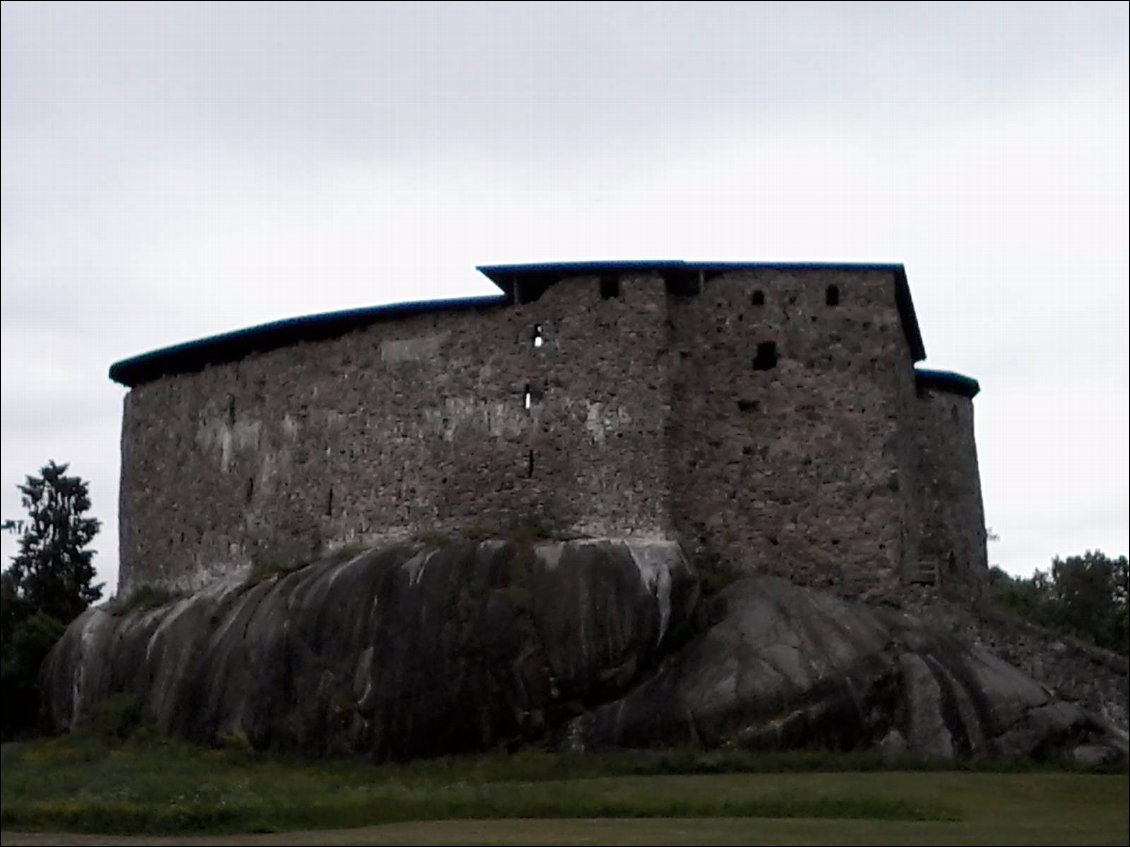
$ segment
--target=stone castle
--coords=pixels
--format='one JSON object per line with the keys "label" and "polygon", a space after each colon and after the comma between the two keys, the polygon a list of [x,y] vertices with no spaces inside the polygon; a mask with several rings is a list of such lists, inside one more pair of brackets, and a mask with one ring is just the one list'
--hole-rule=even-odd
{"label": "stone castle", "polygon": [[985,530],[973,426],[974,379],[915,367],[926,355],[902,265],[638,261],[489,266],[478,269],[502,289],[499,297],[375,307],[286,320],[159,350],[112,365],[110,377],[131,388],[124,402],[120,515],[121,591],[148,584],[191,591],[258,561],[297,561],[343,545],[407,538],[422,533],[537,522],[565,535],[676,539],[694,553],[852,596],[889,599],[918,584],[956,599],[976,597],[986,571]]}

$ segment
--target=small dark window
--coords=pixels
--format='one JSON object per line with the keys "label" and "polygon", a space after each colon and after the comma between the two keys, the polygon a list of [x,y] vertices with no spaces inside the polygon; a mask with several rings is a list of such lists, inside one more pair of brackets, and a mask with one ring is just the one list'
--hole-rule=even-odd
{"label": "small dark window", "polygon": [[245,502],[250,504],[254,495],[254,477],[248,477],[245,492]]}
{"label": "small dark window", "polygon": [[530,450],[528,453],[527,478],[532,478],[534,471],[534,451]]}
{"label": "small dark window", "polygon": [[740,411],[745,412],[754,412],[758,410],[759,406],[759,401],[755,400],[738,400],[737,405]]}
{"label": "small dark window", "polygon": [[329,490],[327,500],[325,513],[327,517],[331,517],[333,513],[334,497],[334,491],[332,487]]}
{"label": "small dark window", "polygon": [[840,294],[838,286],[833,284],[827,286],[825,294],[826,305],[831,306],[838,306],[840,301]]}
{"label": "small dark window", "polygon": [[599,287],[600,285],[600,295],[602,299],[608,299],[619,298],[621,295],[620,277],[616,276],[605,276],[600,278]]}
{"label": "small dark window", "polygon": [[664,275],[664,281],[667,294],[678,299],[689,299],[699,295],[701,289],[698,272],[672,272]]}
{"label": "small dark window", "polygon": [[512,280],[515,301],[519,304],[529,304],[537,301],[556,280],[551,277],[536,277],[516,278]]}
{"label": "small dark window", "polygon": [[765,296],[763,291],[759,290],[755,290],[751,296],[751,304],[755,306],[763,306],[765,303]]}
{"label": "small dark window", "polygon": [[775,342],[770,341],[759,343],[753,363],[754,370],[767,370],[772,369],[776,366],[778,359],[777,347]]}
{"label": "small dark window", "polygon": [[540,324],[536,324],[533,331],[532,338],[532,343],[534,348],[539,348],[544,345],[545,341],[542,325]]}

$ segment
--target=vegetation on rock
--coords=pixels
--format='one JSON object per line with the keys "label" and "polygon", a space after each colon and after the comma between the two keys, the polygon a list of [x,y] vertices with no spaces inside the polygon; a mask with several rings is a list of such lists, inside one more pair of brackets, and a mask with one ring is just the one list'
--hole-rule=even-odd
{"label": "vegetation on rock", "polygon": [[1130,654],[1130,606],[1127,601],[1130,590],[1130,569],[1126,555],[1113,559],[1098,551],[1087,551],[1084,555],[1054,559],[1048,571],[1038,570],[1029,578],[1011,576],[998,567],[990,569],[989,596],[993,605],[1011,612],[1026,620],[1065,635],[1069,635],[1124,655]]}

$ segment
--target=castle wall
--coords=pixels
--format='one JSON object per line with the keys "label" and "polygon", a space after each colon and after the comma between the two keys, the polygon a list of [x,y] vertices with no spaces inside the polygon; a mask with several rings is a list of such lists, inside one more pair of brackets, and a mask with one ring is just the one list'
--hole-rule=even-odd
{"label": "castle wall", "polygon": [[603,298],[598,278],[562,281],[526,305],[402,315],[331,340],[302,343],[138,385],[126,396],[123,421],[120,520],[122,566],[120,591],[145,583],[192,589],[250,562],[293,562],[335,546],[473,526],[500,528],[526,519],[585,534],[618,536],[663,535],[669,527],[667,477],[663,465],[668,405],[666,293],[659,277],[624,278],[618,296]]}
{"label": "castle wall", "polygon": [[918,496],[921,532],[916,555],[912,550],[908,563],[908,581],[933,580],[943,593],[953,597],[974,598],[980,595],[987,573],[986,531],[974,430],[973,403],[970,397],[936,388],[920,387],[911,419],[916,437],[915,455],[919,474]]}
{"label": "castle wall", "polygon": [[898,369],[895,385],[897,393],[896,400],[898,410],[896,450],[899,484],[899,515],[901,562],[899,581],[902,585],[924,582],[919,559],[919,551],[922,543],[924,514],[926,497],[922,490],[924,484],[922,464],[919,457],[920,429],[918,418],[921,409],[915,369],[911,366]]}
{"label": "castle wall", "polygon": [[901,268],[893,266],[707,265],[644,263],[628,270],[611,265],[492,267],[513,301],[470,307],[365,312],[331,324],[320,316],[309,325],[343,335],[288,335],[268,352],[252,352],[264,329],[164,351],[114,366],[134,386],[124,402],[120,517],[121,591],[146,583],[191,590],[250,564],[294,564],[341,546],[472,528],[495,531],[533,520],[559,533],[622,537],[677,537],[693,552],[717,556],[737,566],[854,596],[892,597],[911,583],[938,585],[951,596],[975,596],[985,569],[984,531],[968,378],[913,370],[923,351]]}
{"label": "castle wall", "polygon": [[[667,443],[674,514],[683,540],[747,569],[783,575],[798,582],[865,596],[898,589],[904,557],[907,484],[914,468],[908,457],[908,432],[902,421],[906,394],[913,391],[913,363],[896,305],[894,276],[889,272],[871,271],[757,269],[706,278],[699,296],[672,300],[672,418]],[[769,366],[766,343],[776,344],[776,364]]]}

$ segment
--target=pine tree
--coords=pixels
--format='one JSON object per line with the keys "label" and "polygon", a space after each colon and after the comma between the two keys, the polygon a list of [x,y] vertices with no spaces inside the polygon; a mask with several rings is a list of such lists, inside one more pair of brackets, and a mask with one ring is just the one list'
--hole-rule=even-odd
{"label": "pine tree", "polygon": [[25,609],[46,614],[65,625],[101,597],[103,584],[92,585],[95,573],[92,561],[95,551],[86,549],[101,527],[97,519],[85,516],[91,505],[87,483],[79,477],[65,476],[68,466],[50,461],[37,476],[28,476],[25,484],[20,486],[22,503],[28,514],[27,520],[5,522],[4,529],[20,533],[19,552],[13,559],[9,570],[15,591]]}
{"label": "pine tree", "polygon": [[66,476],[67,466],[50,461],[37,476],[29,476],[19,488],[27,519],[3,521],[2,530],[19,534],[19,552],[0,576],[0,697],[0,736],[4,741],[35,731],[39,706],[38,671],[44,659],[69,622],[102,596],[102,584],[94,585],[93,550],[86,549],[100,528],[99,520],[85,516],[91,505],[86,482],[79,478]]}

